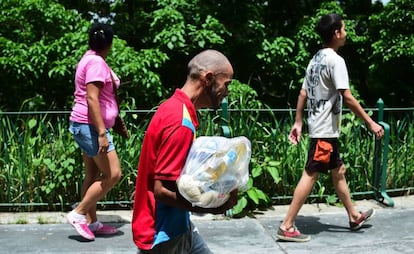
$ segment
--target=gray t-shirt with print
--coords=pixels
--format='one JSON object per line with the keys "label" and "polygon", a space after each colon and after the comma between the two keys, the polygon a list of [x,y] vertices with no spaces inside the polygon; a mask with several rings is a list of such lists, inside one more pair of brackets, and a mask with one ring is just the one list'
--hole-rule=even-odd
{"label": "gray t-shirt with print", "polygon": [[325,48],[320,50],[314,55],[307,68],[306,75],[302,87],[307,93],[308,120],[309,136],[312,138],[335,138],[339,137],[342,111],[342,96],[338,89],[349,89],[349,80],[346,65],[344,59],[340,56],[331,48]]}

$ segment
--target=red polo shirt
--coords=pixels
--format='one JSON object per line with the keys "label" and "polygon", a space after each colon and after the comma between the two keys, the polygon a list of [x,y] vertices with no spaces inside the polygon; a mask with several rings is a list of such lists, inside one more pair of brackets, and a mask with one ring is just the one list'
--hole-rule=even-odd
{"label": "red polo shirt", "polygon": [[176,237],[186,232],[189,221],[189,212],[162,204],[156,201],[154,197],[154,180],[163,180],[176,181],[180,174],[184,166],[188,152],[195,137],[195,131],[199,126],[195,108],[191,101],[182,90],[177,89],[171,98],[162,103],[154,115],[146,131],[142,146],[138,168],[138,172],[136,184],[132,223],[133,239],[138,248],[146,250],[150,249],[155,245],[162,242]]}

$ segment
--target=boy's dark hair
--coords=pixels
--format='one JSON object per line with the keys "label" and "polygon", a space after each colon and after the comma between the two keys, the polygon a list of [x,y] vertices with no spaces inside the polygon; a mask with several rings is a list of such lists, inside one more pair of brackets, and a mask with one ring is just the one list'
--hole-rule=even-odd
{"label": "boy's dark hair", "polygon": [[113,39],[114,34],[111,26],[106,24],[98,23],[92,25],[89,31],[89,39],[88,43],[90,48],[91,49],[97,52],[99,52],[111,46]]}
{"label": "boy's dark hair", "polygon": [[340,30],[342,26],[342,17],[338,14],[333,13],[322,16],[319,21],[316,28],[316,32],[321,36],[323,43],[328,43],[332,40],[332,36],[334,35],[336,30]]}

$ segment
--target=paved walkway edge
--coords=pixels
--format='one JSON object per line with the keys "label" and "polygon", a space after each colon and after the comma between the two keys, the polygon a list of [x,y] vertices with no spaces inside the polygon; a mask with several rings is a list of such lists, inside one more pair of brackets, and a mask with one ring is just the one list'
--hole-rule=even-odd
{"label": "paved walkway edge", "polygon": [[[65,212],[19,212],[15,213],[7,212],[0,212],[0,224],[53,224],[66,223]],[[374,200],[361,200],[355,202],[355,206],[362,211],[372,207],[376,209],[399,209],[414,208],[414,195],[407,195],[409,196],[392,197],[395,203],[394,207],[387,207]],[[132,216],[132,210],[109,210],[105,211],[98,211],[98,216],[101,221],[109,223],[130,223]],[[328,205],[324,203],[317,203],[315,204],[305,204],[298,215],[312,215],[324,213],[344,213],[344,207]],[[283,217],[286,213],[289,206],[287,205],[275,205],[264,211],[255,211],[254,215],[257,219],[262,218]],[[220,220],[229,219],[222,216],[207,214],[203,216],[192,216],[193,220]]]}

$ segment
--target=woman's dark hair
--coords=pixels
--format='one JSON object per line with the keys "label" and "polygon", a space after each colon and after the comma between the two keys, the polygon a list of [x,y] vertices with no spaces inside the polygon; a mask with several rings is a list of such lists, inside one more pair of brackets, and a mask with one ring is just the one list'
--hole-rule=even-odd
{"label": "woman's dark hair", "polygon": [[113,39],[114,34],[111,26],[106,24],[98,23],[92,25],[89,31],[89,42],[88,42],[90,49],[95,50],[93,51],[99,52],[111,46]]}
{"label": "woman's dark hair", "polygon": [[321,36],[323,42],[325,43],[329,43],[332,39],[332,35],[334,35],[336,30],[340,30],[342,26],[342,18],[339,14],[331,13],[333,14],[328,14],[321,17],[318,23],[316,28],[316,32]]}

